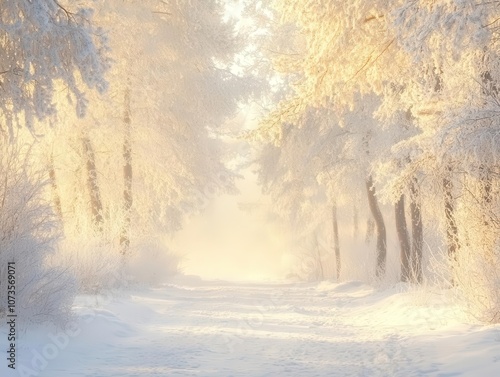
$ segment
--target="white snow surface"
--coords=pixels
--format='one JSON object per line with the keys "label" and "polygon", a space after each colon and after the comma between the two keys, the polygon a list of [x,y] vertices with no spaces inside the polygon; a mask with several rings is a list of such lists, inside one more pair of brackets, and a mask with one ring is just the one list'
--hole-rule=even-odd
{"label": "white snow surface", "polygon": [[[500,376],[500,325],[486,326],[467,324],[456,306],[448,301],[446,291],[418,291],[402,284],[383,289],[376,289],[361,282],[333,283],[237,283],[184,279],[153,289],[138,289],[111,297],[79,296],[74,306],[75,318],[68,335],[62,335],[61,330],[42,327],[25,331],[18,342],[16,371],[9,370],[2,356],[0,376],[92,377],[163,376],[211,376],[215,377],[242,376],[367,376],[437,376],[441,377],[468,376],[495,377]],[[2,323],[2,343],[6,338],[6,326]]]}

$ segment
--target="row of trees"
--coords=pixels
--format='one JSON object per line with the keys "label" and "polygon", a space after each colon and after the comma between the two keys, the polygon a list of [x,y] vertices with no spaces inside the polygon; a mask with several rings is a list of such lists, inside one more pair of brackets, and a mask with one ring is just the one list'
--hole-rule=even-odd
{"label": "row of trees", "polygon": [[495,2],[471,1],[340,1],[272,0],[251,8],[266,27],[267,35],[262,41],[269,63],[278,74],[284,96],[262,121],[259,128],[250,135],[260,149],[260,177],[266,191],[274,197],[277,211],[287,219],[314,227],[333,218],[333,236],[338,278],[343,260],[349,260],[349,250],[339,251],[337,207],[346,207],[357,216],[360,207],[367,206],[376,229],[376,276],[383,277],[386,266],[387,243],[386,214],[380,205],[392,205],[400,252],[401,280],[421,282],[424,277],[422,260],[425,242],[441,235],[448,255],[449,274],[441,272],[451,283],[460,286],[469,300],[475,300],[487,320],[499,321],[500,296],[498,292],[500,263],[499,142],[499,109],[498,25],[500,14],[500,5]]}
{"label": "row of trees", "polygon": [[[231,20],[226,19],[224,4],[214,0],[192,0],[144,1],[100,0],[77,6],[53,0],[21,1],[4,1],[0,13],[1,54],[0,65],[1,145],[2,149],[0,227],[0,280],[4,280],[7,261],[15,260],[21,273],[18,277],[19,311],[27,318],[45,320],[51,315],[69,310],[74,290],[95,291],[114,284],[124,276],[124,264],[139,253],[151,249],[151,239],[180,229],[186,216],[200,210],[213,195],[233,191],[235,174],[226,167],[225,147],[219,136],[228,132],[223,126],[255,88],[254,84],[232,68],[234,56],[244,48]],[[147,267],[159,267],[151,260]]]}
{"label": "row of trees", "polygon": [[[223,22],[223,6],[215,1],[127,2],[126,6],[120,1],[103,1],[95,11],[96,24],[107,25],[111,59],[114,63],[108,75],[109,87],[107,96],[92,98],[86,117],[82,121],[64,113],[64,123],[74,123],[79,133],[65,127],[53,127],[53,141],[49,151],[54,170],[54,196],[60,204],[62,217],[67,216],[73,231],[84,228],[99,233],[103,231],[118,232],[122,251],[126,253],[133,235],[173,232],[180,228],[185,215],[198,210],[204,203],[207,187],[216,192],[232,191],[234,174],[225,167],[222,142],[217,138],[226,119],[234,114],[238,104],[250,91],[244,79],[230,72],[231,59],[240,47],[230,24]],[[80,187],[85,187],[86,194],[75,197],[74,193]],[[67,142],[60,144],[61,137]],[[61,116],[58,125],[63,124]]]}

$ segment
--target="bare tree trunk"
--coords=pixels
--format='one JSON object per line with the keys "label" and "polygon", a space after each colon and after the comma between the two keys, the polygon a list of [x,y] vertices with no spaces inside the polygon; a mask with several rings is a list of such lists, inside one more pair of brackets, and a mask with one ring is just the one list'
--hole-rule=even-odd
{"label": "bare tree trunk", "polygon": [[124,117],[124,135],[123,152],[124,166],[123,173],[124,183],[123,200],[124,220],[120,238],[120,242],[121,252],[123,255],[127,254],[130,246],[130,240],[131,210],[133,202],[132,189],[132,181],[133,177],[132,162],[131,130],[130,92],[130,89],[126,89],[124,101],[125,102]]}
{"label": "bare tree trunk", "polygon": [[376,226],[377,232],[377,257],[376,276],[381,277],[385,274],[386,264],[386,231],[385,224],[383,218],[376,196],[375,188],[373,185],[373,181],[371,175],[369,175],[366,180],[366,184],[369,206]]}
{"label": "bare tree trunk", "polygon": [[359,215],[357,206],[355,205],[353,208],[353,239],[356,240],[358,239],[359,229]]}
{"label": "bare tree trunk", "polygon": [[315,240],[316,256],[316,260],[319,267],[319,272],[320,274],[319,278],[316,274],[317,277],[317,280],[323,281],[324,279],[324,271],[322,259],[321,252],[318,240],[318,236],[316,232],[314,234]]}
{"label": "bare tree trunk", "polygon": [[61,221],[61,223],[63,218],[62,215],[62,208],[58,188],[56,177],[54,162],[52,152],[49,159],[49,176],[51,184],[52,190],[52,195],[55,209],[56,213]]}
{"label": "bare tree trunk", "polygon": [[333,243],[336,261],[336,272],[337,280],[340,280],[341,266],[340,246],[339,243],[338,222],[337,213],[337,207],[335,202],[332,206],[332,214],[333,236]]}
{"label": "bare tree trunk", "polygon": [[456,260],[456,254],[458,246],[458,231],[454,215],[453,184],[449,178],[444,178],[443,183],[445,202],[445,216],[446,220],[447,234],[448,254],[451,260]]}
{"label": "bare tree trunk", "polygon": [[395,205],[395,218],[396,228],[400,246],[401,274],[401,281],[405,282],[409,281],[411,276],[410,263],[411,256],[410,255],[411,252],[405,212],[405,202],[404,195],[401,195],[399,199]]}
{"label": "bare tree trunk", "polygon": [[414,281],[421,283],[423,279],[422,267],[423,245],[423,226],[421,213],[420,192],[417,183],[416,178],[414,178],[410,187],[411,193],[410,209],[412,228],[412,248],[410,264],[413,278]]}
{"label": "bare tree trunk", "polygon": [[[446,228],[447,238],[448,256],[451,264],[451,268],[452,276],[451,281],[452,285],[455,285],[454,272],[455,265],[457,261],[457,252],[459,248],[458,231],[455,218],[454,211],[453,184],[450,177],[446,176],[443,180],[443,184],[445,207],[445,212]],[[448,171],[451,177],[451,169],[452,168],[448,167]]]}
{"label": "bare tree trunk", "polygon": [[365,243],[369,243],[373,237],[375,228],[375,223],[372,217],[370,217],[367,219],[366,232],[365,239]]}
{"label": "bare tree trunk", "polygon": [[92,220],[95,230],[102,233],[103,227],[103,209],[97,177],[97,173],[95,161],[95,154],[92,145],[88,136],[82,137],[82,141],[86,163],[87,173],[87,184],[90,196],[91,211],[92,215]]}
{"label": "bare tree trunk", "polygon": [[491,214],[492,192],[492,179],[491,175],[487,166],[482,163],[479,168],[480,174],[481,186],[482,192],[482,196],[484,223],[485,226],[488,227],[490,223],[491,219]]}
{"label": "bare tree trunk", "polygon": [[481,250],[487,263],[492,266],[498,265],[497,253],[495,251],[495,246],[499,237],[498,229],[495,229],[495,221],[493,208],[492,204],[493,200],[492,189],[492,178],[489,167],[482,163],[479,168],[480,178],[481,202],[479,209],[482,215],[482,224],[483,228],[481,231],[482,236],[481,239]]}

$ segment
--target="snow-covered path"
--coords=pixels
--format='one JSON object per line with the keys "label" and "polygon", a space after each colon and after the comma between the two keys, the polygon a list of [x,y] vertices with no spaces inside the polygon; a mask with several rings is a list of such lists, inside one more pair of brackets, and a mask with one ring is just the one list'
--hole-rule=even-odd
{"label": "snow-covered path", "polygon": [[[247,284],[191,282],[189,284],[167,285],[157,289],[140,291],[127,296],[95,304],[95,299],[81,297],[75,308],[79,316],[70,337],[42,331],[26,335],[29,346],[24,347],[20,363],[33,371],[44,365],[38,376],[57,377],[84,376],[100,377],[157,376],[368,376],[498,376],[500,371],[500,327],[483,327],[459,324],[454,318],[454,307],[442,304],[418,305],[418,296],[413,293],[397,293],[404,288],[400,286],[384,291],[375,291],[369,286],[355,282],[338,285],[332,283],[310,284]],[[58,348],[53,358],[48,343]]]}

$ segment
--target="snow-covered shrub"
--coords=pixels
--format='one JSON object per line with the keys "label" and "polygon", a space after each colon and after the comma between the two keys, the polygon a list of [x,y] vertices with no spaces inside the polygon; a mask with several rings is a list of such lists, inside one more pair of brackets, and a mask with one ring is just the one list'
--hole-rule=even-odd
{"label": "snow-covered shrub", "polygon": [[[7,282],[8,263],[15,261],[15,312],[24,324],[52,321],[57,322],[64,321],[70,311],[75,291],[74,281],[68,271],[53,264],[49,263],[48,259],[59,236],[58,223],[51,206],[44,198],[47,181],[44,172],[35,170],[32,166],[33,160],[30,153],[30,148],[0,142],[0,282]],[[3,284],[0,293],[0,312],[5,312],[7,300],[7,288]]]}
{"label": "snow-covered shrub", "polygon": [[56,255],[57,260],[67,268],[75,277],[78,283],[79,292],[85,294],[98,294],[109,293],[115,289],[120,289],[133,284],[139,284],[154,285],[165,281],[178,273],[180,259],[164,247],[162,243],[154,238],[140,241],[133,241],[129,253],[125,257],[120,253],[120,249],[118,244],[95,237],[90,239],[69,237],[60,243]]}
{"label": "snow-covered shrub", "polygon": [[164,282],[178,274],[180,267],[180,257],[168,250],[160,239],[148,238],[135,244],[129,259],[128,258],[126,269],[127,274],[133,282],[151,285],[155,285]]}
{"label": "snow-covered shrub", "polygon": [[122,260],[117,247],[98,238],[68,237],[58,245],[58,250],[55,257],[68,269],[75,278],[78,284],[78,289],[80,293],[89,294],[98,294],[108,290],[121,287],[125,284],[125,279],[122,273]]}
{"label": "snow-covered shrub", "polygon": [[467,314],[482,322],[489,323],[500,323],[500,258],[497,251],[495,256],[492,258],[483,254],[481,248],[468,247],[466,250],[461,251],[457,262],[457,266],[455,274],[459,301],[465,306]]}
{"label": "snow-covered shrub", "polygon": [[467,189],[461,205],[457,207],[457,223],[460,239],[456,260],[452,261],[453,274],[460,300],[465,304],[468,314],[482,322],[491,323],[500,323],[500,230],[498,201],[494,181],[491,186],[492,197],[488,200],[478,200],[481,188],[477,183],[470,179],[467,183]]}

